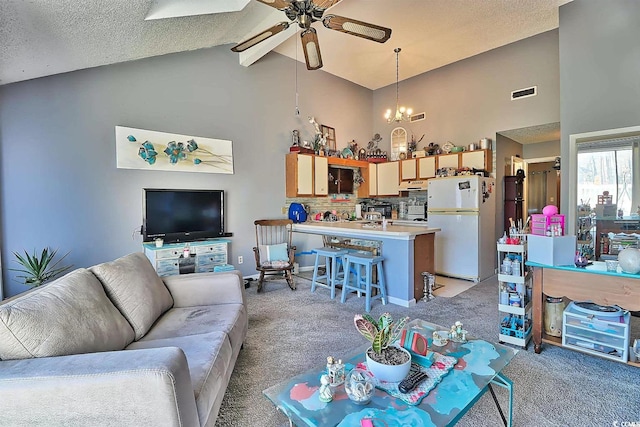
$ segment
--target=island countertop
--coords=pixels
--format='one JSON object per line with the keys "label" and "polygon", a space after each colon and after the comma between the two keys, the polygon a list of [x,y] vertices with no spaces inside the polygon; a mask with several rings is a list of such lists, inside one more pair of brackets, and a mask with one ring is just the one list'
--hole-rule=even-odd
{"label": "island countertop", "polygon": [[432,234],[441,230],[438,228],[431,228],[427,226],[403,225],[397,225],[391,224],[384,228],[379,224],[362,221],[322,222],[317,222],[293,223],[293,231],[314,234],[330,234],[336,236],[381,239],[412,240],[419,235]]}

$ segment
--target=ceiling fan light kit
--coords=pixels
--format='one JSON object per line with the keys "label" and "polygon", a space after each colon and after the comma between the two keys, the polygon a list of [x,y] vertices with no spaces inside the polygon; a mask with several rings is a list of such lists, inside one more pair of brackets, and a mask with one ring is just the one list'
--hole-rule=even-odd
{"label": "ceiling fan light kit", "polygon": [[394,115],[391,109],[387,110],[384,116],[388,123],[396,122],[409,121],[413,111],[411,108],[406,108],[403,106],[399,106],[399,53],[401,50],[401,48],[395,48],[394,51],[396,54],[396,110]]}
{"label": "ceiling fan light kit", "polygon": [[302,30],[300,35],[306,63],[308,70],[317,70],[323,66],[316,30],[311,25],[315,22],[322,20],[323,25],[327,28],[381,43],[385,42],[390,38],[392,30],[384,27],[353,19],[332,14],[323,18],[324,11],[342,0],[256,0],[262,3],[275,8],[284,12],[287,17],[291,22],[281,22],[266,30],[234,46],[231,50],[235,52],[241,52],[252,47],[269,38],[287,29],[291,23],[297,23]]}

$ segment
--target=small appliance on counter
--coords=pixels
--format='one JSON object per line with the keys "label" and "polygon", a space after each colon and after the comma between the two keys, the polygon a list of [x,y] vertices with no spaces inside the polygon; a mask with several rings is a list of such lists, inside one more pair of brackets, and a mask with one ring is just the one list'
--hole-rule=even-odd
{"label": "small appliance on counter", "polygon": [[391,219],[392,215],[392,205],[388,203],[375,203],[377,204],[372,204],[368,205],[367,210],[367,211],[372,212],[379,212],[382,216],[383,217],[387,219]]}
{"label": "small appliance on counter", "polygon": [[411,220],[426,220],[426,204],[421,204],[419,205],[409,205],[407,208],[407,214],[406,219]]}
{"label": "small appliance on counter", "polygon": [[295,223],[301,223],[307,221],[307,212],[305,208],[302,204],[298,203],[291,203],[289,207],[288,214],[288,218]]}

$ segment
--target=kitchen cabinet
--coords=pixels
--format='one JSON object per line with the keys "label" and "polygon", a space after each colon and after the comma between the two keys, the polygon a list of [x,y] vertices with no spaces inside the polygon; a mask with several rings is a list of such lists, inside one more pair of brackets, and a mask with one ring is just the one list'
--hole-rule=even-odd
{"label": "kitchen cabinet", "polygon": [[325,196],[329,194],[328,183],[328,160],[326,157],[318,156],[314,156],[314,195],[319,196]]}
{"label": "kitchen cabinet", "polygon": [[377,182],[378,184],[378,173],[377,168],[378,164],[370,163],[368,169],[368,184],[369,196],[378,196]]}
{"label": "kitchen cabinet", "polygon": [[417,159],[418,167],[418,179],[423,179],[434,178],[436,175],[436,156],[430,156]]}
{"label": "kitchen cabinet", "polygon": [[286,197],[323,196],[328,195],[328,161],[326,157],[294,153],[286,154]]}
{"label": "kitchen cabinet", "polygon": [[400,173],[399,162],[386,162],[377,164],[377,196],[399,196],[399,181]]}
{"label": "kitchen cabinet", "polygon": [[449,154],[442,154],[437,156],[437,169],[449,167],[457,169],[459,168],[459,153],[453,153]]}
{"label": "kitchen cabinet", "polygon": [[329,193],[334,194],[345,194],[353,192],[353,177],[354,173],[353,169],[338,168],[334,167],[329,167],[329,178],[328,185]]}
{"label": "kitchen cabinet", "polygon": [[480,150],[468,151],[462,152],[460,156],[460,166],[465,167],[479,169],[483,169],[490,172],[492,163],[492,151],[487,149]]}
{"label": "kitchen cabinet", "polygon": [[417,179],[417,159],[412,158],[400,161],[400,175],[402,181],[409,180],[413,180]]}

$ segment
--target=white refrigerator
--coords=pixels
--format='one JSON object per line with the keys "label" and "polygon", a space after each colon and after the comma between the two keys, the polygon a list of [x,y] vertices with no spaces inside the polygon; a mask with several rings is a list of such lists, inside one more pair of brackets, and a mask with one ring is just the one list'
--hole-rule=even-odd
{"label": "white refrigerator", "polygon": [[435,236],[435,269],[437,274],[466,280],[481,281],[495,274],[496,260],[495,212],[496,208],[495,179],[474,175],[430,179],[428,183],[428,226],[442,229]]}

